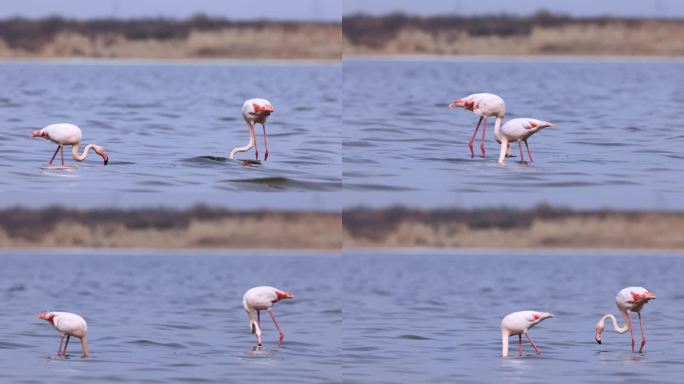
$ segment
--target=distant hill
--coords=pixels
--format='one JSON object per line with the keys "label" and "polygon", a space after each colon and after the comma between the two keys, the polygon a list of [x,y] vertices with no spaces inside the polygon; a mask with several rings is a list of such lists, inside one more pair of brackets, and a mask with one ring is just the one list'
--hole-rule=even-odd
{"label": "distant hill", "polygon": [[15,18],[0,20],[0,57],[51,57],[135,58],[188,59],[192,58],[309,59],[336,60],[340,58],[342,42],[340,23],[312,22],[252,21],[236,21],[199,15],[189,19],[181,20],[158,18],[133,19],[129,20],[111,19],[78,20],[55,17],[34,20],[21,18]]}
{"label": "distant hill", "polygon": [[344,55],[414,55],[418,54],[445,55],[580,55],[684,56],[684,19],[641,19],[606,17],[579,18],[542,12],[529,16],[494,15],[486,16],[460,16],[452,15],[429,17],[410,16],[402,14],[394,14],[383,16],[351,15],[343,18]]}

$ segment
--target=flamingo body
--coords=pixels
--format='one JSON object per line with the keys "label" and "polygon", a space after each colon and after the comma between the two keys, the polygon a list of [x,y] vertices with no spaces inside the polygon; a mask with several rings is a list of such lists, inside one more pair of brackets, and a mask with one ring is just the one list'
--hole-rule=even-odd
{"label": "flamingo body", "polygon": [[522,335],[526,335],[538,355],[542,352],[539,349],[529,336],[527,331],[546,319],[554,317],[553,314],[546,312],[530,311],[528,310],[511,313],[504,317],[501,323],[502,337],[502,356],[505,357],[508,355],[508,340],[510,336],[519,336],[520,345],[519,350],[519,355],[522,356]]}
{"label": "flamingo body", "polygon": [[63,147],[66,145],[72,145],[72,156],[75,161],[83,161],[91,149],[103,158],[104,165],[108,164],[109,157],[102,146],[94,144],[88,144],[84,149],[82,154],[77,153],[82,137],[82,131],[78,126],[68,123],[58,123],[49,125],[42,129],[33,132],[32,137],[44,138],[58,145],[57,149],[48,164],[52,164],[57,153],[60,149],[62,152],[62,165],[64,165]]}
{"label": "flamingo body", "polygon": [[[36,315],[38,318],[43,319],[51,323],[62,336],[62,340],[60,343],[60,347],[58,350],[58,355],[65,355],[68,343],[70,337],[75,337],[81,340],[83,355],[88,357],[87,340],[86,342],[87,332],[87,323],[82,317],[76,314],[67,312],[47,312]],[[63,350],[61,348],[65,335],[67,340]]]}
{"label": "flamingo body", "polygon": [[247,145],[240,147],[233,148],[229,155],[229,159],[234,159],[237,153],[247,151],[254,147],[256,159],[258,160],[258,148],[256,144],[255,124],[261,124],[263,128],[265,151],[264,161],[268,156],[268,148],[267,144],[265,123],[270,115],[274,110],[273,106],[268,100],[261,98],[254,98],[246,101],[243,105],[242,111],[243,117],[248,127],[249,141]]}
{"label": "flamingo body", "polygon": [[521,161],[519,162],[524,163],[524,159],[522,151],[522,142],[525,143],[530,160],[533,161],[529,147],[527,142],[528,138],[542,129],[554,126],[551,123],[533,118],[518,118],[507,121],[500,129],[495,128],[495,137],[497,142],[501,144],[500,156],[498,162],[503,163],[509,144],[513,142],[518,142],[520,149]]}
{"label": "flamingo body", "polygon": [[505,104],[503,99],[497,95],[489,93],[476,93],[453,101],[448,108],[457,108],[461,107],[474,113],[480,117],[472,137],[468,144],[471,152],[471,158],[474,157],[473,144],[476,135],[480,125],[484,121],[481,146],[482,157],[485,157],[485,138],[487,117],[496,117],[495,126],[495,131],[500,126],[505,114]]}
{"label": "flamingo body", "polygon": [[632,322],[631,317],[631,312],[636,312],[638,315],[642,338],[641,345],[639,351],[641,353],[646,342],[641,315],[641,311],[646,303],[651,300],[655,299],[656,295],[642,287],[627,287],[619,291],[616,297],[616,305],[624,320],[624,325],[620,327],[614,315],[610,314],[604,315],[599,321],[595,330],[595,339],[597,343],[602,344],[602,339],[601,335],[605,327],[605,320],[611,319],[613,327],[616,332],[621,334],[630,331],[632,342],[632,352],[635,352],[635,342]]}
{"label": "flamingo body", "polygon": [[[273,312],[272,308],[274,304],[283,299],[289,299],[295,296],[290,292],[286,292],[270,286],[259,286],[250,289],[243,295],[243,307],[247,313],[251,331],[257,335],[257,345],[261,347],[261,335],[260,312],[262,310],[268,311],[279,333],[279,340],[278,345],[280,345],[285,335],[281,330]],[[254,314],[256,314],[256,322],[254,319]]]}

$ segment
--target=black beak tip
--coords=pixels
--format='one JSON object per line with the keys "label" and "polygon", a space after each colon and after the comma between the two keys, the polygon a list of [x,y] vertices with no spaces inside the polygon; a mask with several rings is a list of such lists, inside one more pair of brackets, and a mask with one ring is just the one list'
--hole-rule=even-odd
{"label": "black beak tip", "polygon": [[107,165],[109,160],[107,159],[105,160],[104,161],[104,165],[106,166]]}
{"label": "black beak tip", "polygon": [[599,344],[602,344],[601,340],[597,340],[595,341]]}

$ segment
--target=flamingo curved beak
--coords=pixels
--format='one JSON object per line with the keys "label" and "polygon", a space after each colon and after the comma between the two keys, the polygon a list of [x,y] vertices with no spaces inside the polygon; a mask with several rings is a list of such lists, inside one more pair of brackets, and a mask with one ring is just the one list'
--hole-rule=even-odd
{"label": "flamingo curved beak", "polygon": [[451,108],[451,109],[465,106],[465,100],[463,99],[458,99],[449,104],[449,108]]}
{"label": "flamingo curved beak", "polygon": [[598,329],[596,329],[595,334],[595,340],[598,344],[602,344],[601,339],[601,334],[600,334]]}
{"label": "flamingo curved beak", "polygon": [[104,161],[104,165],[106,166],[107,165],[109,160],[109,156],[105,153],[107,152],[103,152],[102,155],[101,155]]}

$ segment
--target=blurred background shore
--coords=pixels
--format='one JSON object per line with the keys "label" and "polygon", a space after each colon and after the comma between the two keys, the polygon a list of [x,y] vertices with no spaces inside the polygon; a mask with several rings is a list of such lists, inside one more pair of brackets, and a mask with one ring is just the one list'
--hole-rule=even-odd
{"label": "blurred background shore", "polygon": [[34,19],[15,17],[0,20],[0,58],[74,58],[181,59],[277,59],[340,60],[342,47],[341,24],[333,21],[230,20],[226,18],[197,15],[186,19],[157,18],[139,18],[127,19],[107,18],[83,20],[56,16]]}
{"label": "blurred background shore", "polygon": [[531,249],[590,248],[679,250],[684,249],[684,212],[596,210],[576,210],[542,205],[527,209],[493,208],[470,209],[452,208],[447,209],[367,208],[360,207],[338,212],[263,210],[239,211],[201,206],[184,209],[150,208],[115,209],[68,209],[55,207],[39,209],[7,208],[0,211],[0,248],[79,248],[217,249],[224,248],[278,249],[319,249],[332,250],[362,248],[389,248],[422,247],[446,248]]}
{"label": "blurred background shore", "polygon": [[344,43],[344,55],[442,55],[541,56],[575,55],[598,56],[653,56],[680,57],[684,55],[684,18],[666,19],[608,16],[582,17],[544,11],[539,11],[530,15],[467,15],[424,16],[399,13],[380,15],[353,14],[345,16],[343,21]]}

